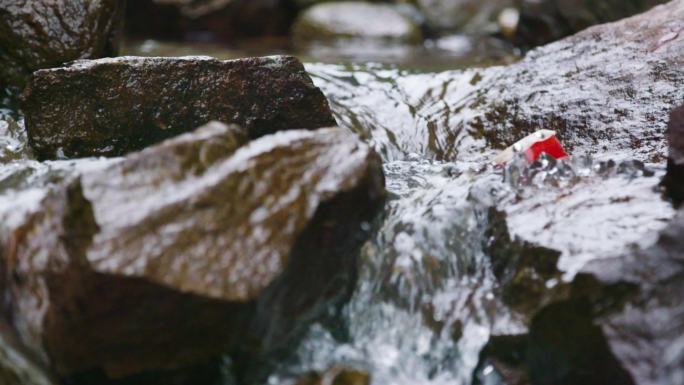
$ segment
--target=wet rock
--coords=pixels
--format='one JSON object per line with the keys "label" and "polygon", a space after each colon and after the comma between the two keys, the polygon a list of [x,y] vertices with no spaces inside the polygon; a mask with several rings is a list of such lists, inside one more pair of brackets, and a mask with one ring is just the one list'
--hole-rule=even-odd
{"label": "wet rock", "polygon": [[475,86],[470,96],[450,106],[455,111],[461,111],[458,136],[463,136],[464,129],[472,137],[485,140],[491,146],[502,148],[522,137],[541,128],[556,130],[560,139],[573,155],[589,153],[603,156],[622,151],[637,159],[656,162],[666,154],[662,139],[667,125],[669,112],[684,99],[684,89],[678,85],[684,81],[684,74],[679,70],[684,49],[684,2],[674,1],[646,13],[615,23],[594,27],[569,38],[533,51],[522,61],[511,66],[491,70],[482,74],[484,79]]}
{"label": "wet rock", "polygon": [[206,57],[164,58],[124,57],[120,58],[76,62],[67,67],[36,72],[25,92],[23,107],[30,144],[39,158],[44,159],[121,155],[188,131],[211,120],[217,120],[238,124],[247,128],[251,138],[286,129],[311,129],[334,125],[334,121],[324,96],[313,84],[299,61],[292,57],[269,57],[221,61]]}
{"label": "wet rock", "polygon": [[399,7],[388,4],[376,4],[360,2],[328,2],[315,5],[302,13],[293,27],[293,34],[295,38],[301,41],[341,38],[360,38],[407,42],[419,42],[423,39],[419,26],[408,16],[400,11]]}
{"label": "wet rock", "polygon": [[674,1],[646,13],[616,23],[598,26],[529,53],[525,59],[509,66],[420,74],[383,68],[383,77],[372,76],[377,68],[359,66],[329,69],[312,67],[317,83],[331,100],[340,124],[364,135],[387,160],[406,160],[413,154],[439,160],[472,159],[484,164],[497,151],[539,129],[555,129],[565,148],[573,155],[591,154],[606,159],[612,157],[616,159],[630,158],[648,162],[658,162],[666,156],[664,137],[670,111],[684,101],[684,74],[680,71],[684,48],[684,4]]}
{"label": "wet rock", "polygon": [[684,199],[684,104],[672,111],[669,122],[667,136],[668,136],[669,150],[667,172],[663,182],[670,197],[679,205]]}
{"label": "wet rock", "polygon": [[584,0],[580,1],[574,0],[518,0],[521,11],[521,17],[517,34],[515,39],[518,44],[526,46],[536,46],[548,43],[580,31],[593,25],[614,21],[643,12],[659,4],[666,3],[668,0],[637,0],[633,1],[613,0]]}
{"label": "wet rock", "polygon": [[513,6],[513,0],[495,0],[491,1],[469,0],[417,0],[418,5],[425,16],[428,25],[432,30],[439,31],[458,31],[477,32],[481,33],[486,32],[493,32],[497,30],[497,19],[502,11]]}
{"label": "wet rock", "polygon": [[506,214],[492,207],[488,211],[488,227],[485,233],[486,244],[485,249],[491,261],[493,272],[501,286],[501,297],[505,303],[528,317],[543,305],[563,294],[565,290],[564,286],[548,287],[546,283],[551,280],[560,281],[561,273],[557,267],[561,252],[550,248],[536,245],[511,235],[506,220]]}
{"label": "wet rock", "polygon": [[684,365],[682,350],[684,335],[682,316],[684,312],[684,267],[682,256],[684,245],[681,235],[684,230],[684,214],[680,212],[660,235],[658,242],[653,246],[617,257],[593,261],[586,265],[573,281],[571,298],[548,306],[537,315],[531,326],[529,364],[533,380],[541,383],[626,384],[652,385],[681,382]]}
{"label": "wet rock", "polygon": [[200,365],[228,351],[244,362],[288,348],[307,325],[332,311],[348,297],[355,281],[357,250],[366,237],[361,224],[370,220],[382,205],[384,195],[382,167],[376,154],[352,135],[341,129],[303,130],[289,131],[261,138],[241,147],[248,134],[239,128],[213,124],[194,133],[177,137],[97,168],[83,171],[81,176],[55,188],[20,220],[13,211],[0,240],[10,289],[9,302],[13,323],[25,343],[64,378],[101,372],[110,379]]}
{"label": "wet rock", "polygon": [[22,87],[28,76],[34,71],[45,68],[57,67],[66,62],[78,59],[90,59],[116,54],[120,29],[122,21],[123,0],[107,0],[95,2],[80,0],[60,0],[47,2],[14,0],[1,0],[0,5],[0,84]]}

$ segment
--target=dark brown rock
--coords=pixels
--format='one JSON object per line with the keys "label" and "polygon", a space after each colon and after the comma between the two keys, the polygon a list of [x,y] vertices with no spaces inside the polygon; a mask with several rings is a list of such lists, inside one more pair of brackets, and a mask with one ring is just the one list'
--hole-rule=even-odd
{"label": "dark brown rock", "polygon": [[536,46],[548,43],[573,34],[594,25],[614,21],[643,12],[659,4],[667,2],[667,0],[568,0],[517,0],[522,11],[516,38],[517,44],[525,46]]}
{"label": "dark brown rock", "polygon": [[669,146],[669,153],[668,158],[667,173],[663,181],[669,195],[678,205],[684,200],[684,104],[671,112],[667,135]]}
{"label": "dark brown rock", "polygon": [[124,4],[122,0],[106,0],[95,2],[83,0],[28,1],[24,0],[1,0],[0,5],[0,81],[12,86],[23,86],[28,76],[35,70],[60,66],[64,63],[78,59],[90,59],[116,54]]}
{"label": "dark brown rock", "polygon": [[211,120],[216,120],[239,124],[247,129],[251,138],[287,129],[314,129],[335,124],[326,99],[314,85],[299,61],[292,57],[269,57],[221,61],[206,57],[166,58],[123,58],[80,61],[66,67],[36,72],[25,92],[23,106],[30,143],[39,158],[68,158],[90,156],[114,156],[141,149],[162,140],[190,130]]}
{"label": "dark brown rock", "polygon": [[191,134],[186,134],[82,174],[80,178],[54,190],[28,218],[8,231],[4,258],[10,289],[10,309],[23,340],[63,377],[102,371],[111,378],[182,368],[203,363],[227,351],[244,360],[288,349],[304,328],[346,300],[355,282],[357,249],[367,236],[360,225],[373,218],[384,199],[382,166],[378,156],[354,136],[340,129],[286,131],[258,139],[234,152],[247,136],[240,129],[214,124]]}

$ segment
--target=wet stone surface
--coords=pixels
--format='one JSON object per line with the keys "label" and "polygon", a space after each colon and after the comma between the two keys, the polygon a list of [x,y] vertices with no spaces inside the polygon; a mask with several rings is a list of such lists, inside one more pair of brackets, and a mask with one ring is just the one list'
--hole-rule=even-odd
{"label": "wet stone surface", "polygon": [[408,154],[417,154],[430,159],[447,160],[486,160],[491,149],[500,149],[541,128],[556,130],[562,142],[574,154],[597,154],[614,158],[626,153],[642,161],[659,162],[666,158],[666,147],[663,140],[670,111],[684,100],[683,78],[680,70],[684,53],[684,4],[680,1],[674,1],[644,14],[612,24],[593,27],[574,36],[532,51],[520,62],[509,66],[425,74],[383,67],[365,66],[308,66],[315,81],[331,100],[332,107],[340,123],[366,137],[386,160],[407,159]]}
{"label": "wet stone surface", "polygon": [[105,0],[94,3],[84,0],[58,0],[49,2],[14,0],[1,0],[0,5],[0,88],[7,86],[22,87],[32,72],[44,68],[57,67],[67,62],[79,59],[92,59],[116,54],[118,43],[124,5],[122,0]]}
{"label": "wet stone surface", "polygon": [[[249,359],[286,349],[308,323],[323,316],[346,298],[355,280],[356,251],[367,234],[360,225],[371,220],[383,201],[383,178],[379,158],[354,136],[339,129],[297,130],[265,137],[240,147],[248,139],[245,130],[216,123],[120,159],[102,160],[92,167],[73,172],[49,189],[24,186],[20,196],[7,191],[2,198],[17,200],[13,207],[3,205],[2,251],[5,271],[11,275],[9,308],[23,341],[63,378],[98,370],[113,378],[198,365],[228,351]],[[40,176],[32,179],[40,185]]]}
{"label": "wet stone surface", "polygon": [[285,129],[312,129],[335,125],[325,98],[313,84],[298,60],[288,55],[223,61],[205,57],[163,58],[145,58],[127,57],[76,62],[67,67],[36,72],[25,92],[22,107],[26,117],[26,126],[31,146],[40,159],[58,159],[93,156],[119,156],[193,129],[212,120],[239,124],[248,130],[250,139]]}

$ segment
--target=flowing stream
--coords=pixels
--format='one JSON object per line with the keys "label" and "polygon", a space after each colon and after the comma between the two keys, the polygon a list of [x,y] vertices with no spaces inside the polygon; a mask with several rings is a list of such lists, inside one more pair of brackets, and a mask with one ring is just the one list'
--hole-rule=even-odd
{"label": "flowing stream", "polygon": [[[361,135],[382,155],[389,197],[383,216],[374,223],[375,234],[362,250],[358,285],[335,330],[316,324],[311,327],[290,361],[276,363],[276,369],[269,379],[270,384],[287,383],[312,370],[324,370],[339,364],[369,371],[375,385],[471,385],[481,349],[493,335],[525,333],[526,314],[507,305],[502,298],[502,289],[493,272],[488,237],[492,207],[506,214],[510,233],[538,244],[557,249],[561,254],[560,265],[566,281],[588,259],[620,252],[636,245],[648,245],[674,212],[657,189],[665,164],[642,164],[631,160],[628,152],[609,159],[581,157],[563,163],[546,159],[532,167],[515,162],[505,170],[493,168],[488,161],[497,152],[487,146],[483,139],[474,139],[450,126],[454,104],[465,95],[477,70],[453,70],[439,73],[380,64],[308,64],[307,69],[329,99],[339,124]],[[38,201],[45,186],[85,167],[99,167],[108,160],[84,160],[40,163],[30,159],[20,117],[4,110],[6,120],[0,128],[0,207],[20,216],[21,207]],[[492,385],[501,383],[490,367],[476,374],[482,383]],[[559,283],[555,278],[545,283],[550,288]],[[628,197],[629,205],[620,204]]]}
{"label": "flowing stream", "polygon": [[[314,326],[298,349],[296,362],[281,365],[281,371],[269,381],[274,385],[305,372],[343,365],[368,370],[375,384],[472,384],[480,352],[491,335],[513,335],[525,332],[526,314],[507,306],[502,299],[502,289],[494,274],[488,248],[489,208],[494,207],[508,214],[509,230],[533,242],[561,251],[559,266],[566,275],[546,281],[549,289],[570,278],[589,259],[615,255],[635,245],[649,245],[675,211],[661,198],[658,186],[665,164],[645,164],[631,159],[628,153],[617,154],[618,159],[593,159],[584,155],[562,163],[547,158],[532,166],[519,159],[504,170],[493,168],[488,162],[496,152],[476,139],[449,136],[453,104],[463,97],[476,70],[463,70],[434,73],[406,70],[376,64],[354,65],[313,64],[306,67],[331,101],[338,123],[367,139],[384,158],[389,198],[383,218],[378,219],[376,236],[365,246],[361,261],[361,274],[355,294],[342,315],[346,335],[340,338],[320,325]],[[496,372],[486,367],[476,373],[478,383],[494,385],[502,383]],[[629,206],[617,203],[629,196]],[[458,155],[443,161],[447,153]]]}

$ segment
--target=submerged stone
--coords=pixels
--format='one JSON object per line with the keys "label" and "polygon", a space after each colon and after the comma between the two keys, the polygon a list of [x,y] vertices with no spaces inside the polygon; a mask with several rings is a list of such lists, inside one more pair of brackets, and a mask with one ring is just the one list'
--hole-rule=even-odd
{"label": "submerged stone", "polygon": [[405,42],[419,42],[423,39],[419,26],[407,15],[401,12],[397,6],[386,4],[376,4],[350,1],[348,2],[333,2],[317,4],[303,12],[293,27],[293,33],[295,38],[301,41],[342,38],[376,39]]}
{"label": "submerged stone", "polygon": [[32,1],[14,0],[0,0],[0,84],[21,87],[32,72],[40,69],[60,66],[64,63],[78,59],[91,59],[116,54],[120,29],[122,22],[123,0],[106,0],[94,2],[83,0]]}
{"label": "submerged stone", "polygon": [[25,92],[23,105],[30,144],[39,158],[46,159],[94,156],[116,156],[141,149],[160,141],[188,131],[211,120],[217,120],[241,125],[247,129],[251,138],[287,129],[314,129],[335,124],[325,97],[313,84],[299,61],[293,57],[280,56],[222,61],[206,57],[160,58],[125,57],[76,62],[66,67],[39,71],[34,74]]}
{"label": "submerged stone", "polygon": [[215,123],[196,132],[174,138],[97,169],[83,171],[80,177],[57,186],[21,220],[16,220],[2,235],[2,260],[7,273],[13,322],[25,343],[64,378],[100,371],[111,379],[199,365],[227,352],[246,359],[286,350],[308,324],[328,314],[348,297],[355,281],[357,251],[367,235],[361,225],[372,219],[384,202],[383,175],[379,157],[368,147],[343,129],[296,130],[263,137],[244,146],[248,131]]}

